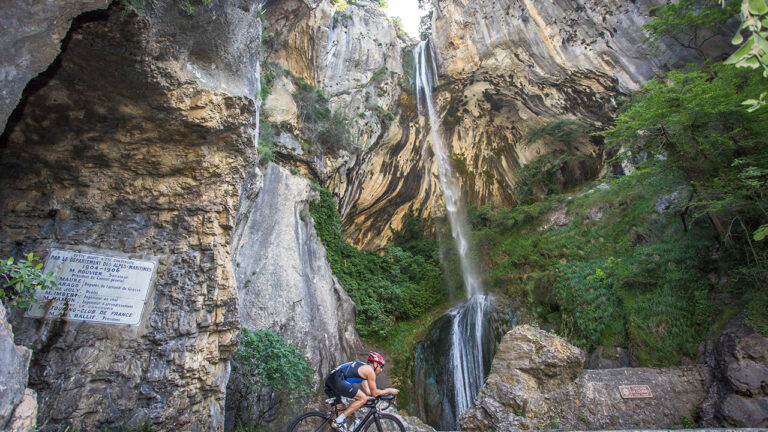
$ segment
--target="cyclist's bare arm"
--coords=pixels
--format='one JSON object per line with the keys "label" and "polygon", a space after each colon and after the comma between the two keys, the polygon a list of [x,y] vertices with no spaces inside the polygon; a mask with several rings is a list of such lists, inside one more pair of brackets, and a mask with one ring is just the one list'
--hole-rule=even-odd
{"label": "cyclist's bare arm", "polygon": [[400,392],[397,390],[392,388],[388,388],[383,390],[379,390],[376,386],[376,375],[374,372],[372,366],[366,365],[359,368],[358,372],[360,376],[366,379],[361,385],[365,389],[364,384],[366,384],[370,391],[366,392],[371,396],[376,397],[384,395],[393,394],[397,394]]}
{"label": "cyclist's bare arm", "polygon": [[371,391],[367,380],[366,381],[362,381],[361,384],[362,389],[365,394],[370,396],[371,395]]}

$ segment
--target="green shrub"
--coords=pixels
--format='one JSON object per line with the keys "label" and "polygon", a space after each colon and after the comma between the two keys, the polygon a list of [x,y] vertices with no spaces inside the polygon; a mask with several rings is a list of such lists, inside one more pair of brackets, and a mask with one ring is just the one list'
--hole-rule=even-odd
{"label": "green shrub", "polygon": [[268,165],[274,158],[275,129],[271,123],[265,119],[261,119],[259,126],[259,136],[257,149],[259,153],[261,163]]}
{"label": "green shrub", "polygon": [[56,275],[51,271],[43,273],[43,264],[39,262],[40,258],[36,257],[30,252],[25,259],[22,259],[17,262],[13,257],[0,261],[0,275],[2,278],[2,286],[0,289],[0,299],[4,305],[14,308],[25,308],[35,301],[35,296],[37,291],[43,289],[47,289],[56,287]]}
{"label": "green shrub", "polygon": [[287,343],[283,337],[273,330],[257,330],[241,329],[240,345],[231,362],[231,373],[227,388],[227,410],[234,414],[234,427],[239,428],[252,428],[256,430],[278,429],[284,427],[283,423],[301,407],[313,393],[315,388],[314,372],[299,349]]}
{"label": "green shrub", "polygon": [[369,81],[371,83],[379,83],[385,76],[389,69],[385,66],[380,68],[376,71],[374,73]]}
{"label": "green shrub", "polygon": [[[336,203],[330,191],[320,188],[320,200],[310,205],[310,209],[318,234],[327,250],[329,262],[334,273],[357,306],[357,328],[361,336],[368,338],[385,338],[398,320],[406,320],[420,316],[445,300],[446,292],[441,271],[436,240],[425,238],[423,230],[419,235],[414,229],[408,229],[407,233],[395,234],[395,245],[387,248],[383,255],[359,250],[347,243],[342,234],[341,222]],[[419,222],[413,222],[415,226],[424,226]],[[414,215],[409,221],[418,219]]]}
{"label": "green shrub", "polygon": [[302,137],[311,143],[320,145],[325,151],[334,152],[347,147],[351,144],[351,136],[349,130],[349,119],[340,111],[332,112],[329,106],[328,101],[323,92],[302,79],[298,79],[298,90],[293,96],[298,106]]}
{"label": "green shrub", "polygon": [[745,323],[760,333],[764,336],[768,337],[768,313],[765,312],[768,311],[768,287],[763,287],[765,288],[751,290],[745,295],[746,311],[746,318]]}
{"label": "green shrub", "polygon": [[[559,282],[556,291],[556,299],[561,308],[563,322],[562,327],[564,333],[568,334],[572,343],[589,350],[593,350],[602,343],[606,329],[612,329],[611,323],[622,323],[624,319],[618,294],[613,279],[601,268],[609,264],[605,260],[593,262],[582,262],[558,266]],[[609,341],[616,346],[625,342],[622,337],[619,341]]]}
{"label": "green shrub", "polygon": [[566,119],[552,121],[543,126],[534,129],[530,131],[524,136],[524,140],[529,143],[545,139],[553,145],[563,145],[568,146],[573,144],[580,140],[586,139],[591,128],[587,125],[577,120]]}
{"label": "green shrub", "polygon": [[[684,357],[695,358],[697,345],[705,339],[716,320],[712,306],[709,302],[713,288],[709,278],[712,266],[709,250],[713,243],[713,229],[703,220],[689,221],[686,232],[681,221],[681,208],[672,207],[665,215],[654,210],[658,198],[684,187],[686,182],[679,172],[662,161],[652,161],[638,167],[632,175],[612,179],[606,188],[585,188],[585,192],[571,196],[554,195],[532,205],[498,209],[484,208],[470,210],[470,219],[483,266],[489,269],[488,286],[518,300],[534,314],[534,318],[588,350],[601,346],[617,346],[630,349],[634,366],[654,366],[680,364]],[[570,221],[564,226],[550,226],[550,216],[555,209],[563,209]]]}
{"label": "green shrub", "polygon": [[272,93],[272,87],[277,78],[283,73],[282,68],[278,64],[270,62],[265,62],[262,67],[260,80],[261,86],[261,99],[264,100]]}

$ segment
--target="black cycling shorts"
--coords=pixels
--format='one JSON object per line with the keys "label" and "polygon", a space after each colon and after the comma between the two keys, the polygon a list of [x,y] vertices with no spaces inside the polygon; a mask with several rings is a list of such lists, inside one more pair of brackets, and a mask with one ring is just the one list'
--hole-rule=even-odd
{"label": "black cycling shorts", "polygon": [[334,373],[328,376],[325,381],[325,392],[328,397],[336,397],[336,404],[342,403],[341,397],[354,398],[359,390],[352,384],[342,379],[339,374]]}

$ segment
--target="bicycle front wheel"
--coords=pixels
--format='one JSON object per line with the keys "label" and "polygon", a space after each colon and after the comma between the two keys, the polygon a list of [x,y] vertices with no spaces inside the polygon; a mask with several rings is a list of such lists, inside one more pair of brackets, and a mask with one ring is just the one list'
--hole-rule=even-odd
{"label": "bicycle front wheel", "polygon": [[312,411],[303,414],[295,419],[288,428],[286,432],[331,432],[330,421],[331,421],[329,415],[325,413],[317,411]]}
{"label": "bicycle front wheel", "polygon": [[371,418],[365,425],[363,429],[364,432],[405,432],[405,428],[398,418],[390,414],[381,414],[379,418]]}

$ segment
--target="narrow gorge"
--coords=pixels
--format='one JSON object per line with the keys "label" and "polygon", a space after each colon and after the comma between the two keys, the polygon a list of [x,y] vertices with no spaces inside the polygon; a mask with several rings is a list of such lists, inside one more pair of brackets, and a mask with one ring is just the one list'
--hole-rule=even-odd
{"label": "narrow gorge", "polygon": [[[278,431],[306,410],[328,411],[323,381],[335,366],[379,351],[388,360],[377,386],[399,388],[398,405],[388,409],[408,431],[461,430],[475,431],[742,428],[768,428],[768,165],[766,87],[768,81],[767,0],[475,0],[39,0],[1,3],[0,70],[1,93],[0,286],[0,431]],[[402,23],[420,15],[418,31]]]}

